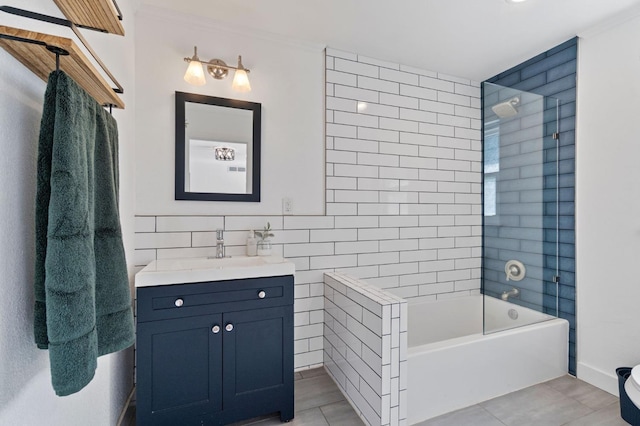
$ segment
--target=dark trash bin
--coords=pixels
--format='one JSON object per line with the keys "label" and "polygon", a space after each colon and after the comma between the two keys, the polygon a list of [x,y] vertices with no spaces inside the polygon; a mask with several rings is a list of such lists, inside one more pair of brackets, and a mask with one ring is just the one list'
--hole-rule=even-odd
{"label": "dark trash bin", "polygon": [[640,426],[640,410],[629,398],[624,388],[626,380],[629,378],[632,368],[628,367],[621,367],[616,369],[617,377],[618,375],[619,391],[619,399],[621,415],[622,419],[634,426]]}

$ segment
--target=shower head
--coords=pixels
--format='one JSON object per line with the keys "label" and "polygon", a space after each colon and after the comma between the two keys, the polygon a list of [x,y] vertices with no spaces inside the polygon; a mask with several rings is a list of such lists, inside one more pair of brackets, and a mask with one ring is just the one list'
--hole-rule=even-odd
{"label": "shower head", "polygon": [[493,112],[500,118],[505,118],[517,115],[519,111],[515,108],[520,102],[520,98],[516,96],[508,100],[495,105],[492,108]]}

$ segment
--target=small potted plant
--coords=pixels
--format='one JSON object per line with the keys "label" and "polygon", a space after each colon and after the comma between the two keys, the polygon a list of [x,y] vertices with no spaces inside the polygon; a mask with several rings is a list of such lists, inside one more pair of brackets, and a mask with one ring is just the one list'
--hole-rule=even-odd
{"label": "small potted plant", "polygon": [[271,231],[271,227],[268,221],[267,224],[262,231],[254,231],[254,234],[260,239],[257,244],[257,256],[267,256],[271,255],[271,242],[268,238],[275,236]]}

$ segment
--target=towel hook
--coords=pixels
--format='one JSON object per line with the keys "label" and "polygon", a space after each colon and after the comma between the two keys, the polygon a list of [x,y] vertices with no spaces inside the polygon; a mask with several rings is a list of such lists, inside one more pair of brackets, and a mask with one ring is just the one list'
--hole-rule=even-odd
{"label": "towel hook", "polygon": [[60,70],[59,69],[59,57],[60,55],[64,56],[69,55],[69,52],[66,50],[57,46],[50,45],[42,41],[29,39],[21,37],[13,36],[5,34],[0,34],[0,39],[5,39],[33,44],[44,46],[48,50],[56,55],[56,71]]}
{"label": "towel hook", "polygon": [[60,56],[62,55],[64,56],[69,55],[68,51],[59,47],[50,45],[46,45],[47,50],[48,50],[55,54],[56,56],[56,71],[60,71]]}

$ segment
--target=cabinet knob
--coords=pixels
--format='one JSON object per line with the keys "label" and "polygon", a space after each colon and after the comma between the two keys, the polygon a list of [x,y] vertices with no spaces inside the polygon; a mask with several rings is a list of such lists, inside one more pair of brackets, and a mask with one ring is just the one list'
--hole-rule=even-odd
{"label": "cabinet knob", "polygon": [[230,323],[226,325],[225,328],[227,332],[231,332],[232,331],[234,327],[233,324]]}
{"label": "cabinet knob", "polygon": [[219,325],[214,325],[212,328],[212,332],[215,334],[219,333],[221,329]]}
{"label": "cabinet knob", "polygon": [[262,290],[260,292],[259,290],[258,296],[260,299],[264,299],[266,296],[266,292]]}
{"label": "cabinet knob", "polygon": [[175,300],[174,304],[176,307],[180,307],[183,306],[184,302],[185,301],[181,298],[179,298]]}

